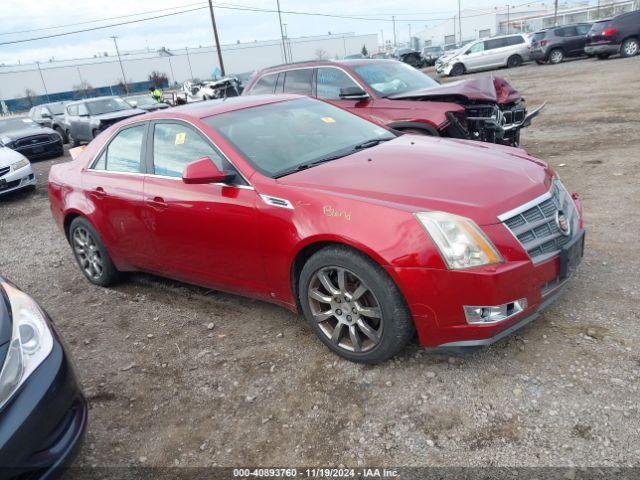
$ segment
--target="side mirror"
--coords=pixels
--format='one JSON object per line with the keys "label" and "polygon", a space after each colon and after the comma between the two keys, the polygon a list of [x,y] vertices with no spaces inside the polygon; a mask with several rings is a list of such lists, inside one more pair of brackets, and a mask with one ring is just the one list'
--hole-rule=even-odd
{"label": "side mirror", "polygon": [[235,177],[235,174],[222,171],[217,167],[209,157],[204,157],[186,165],[182,177],[183,182],[187,184],[227,183]]}
{"label": "side mirror", "polygon": [[341,99],[358,100],[362,100],[370,97],[369,96],[366,91],[359,87],[355,86],[342,88],[341,87],[339,96]]}
{"label": "side mirror", "polygon": [[41,115],[42,118],[51,119],[52,117],[50,113],[48,112],[43,112]]}

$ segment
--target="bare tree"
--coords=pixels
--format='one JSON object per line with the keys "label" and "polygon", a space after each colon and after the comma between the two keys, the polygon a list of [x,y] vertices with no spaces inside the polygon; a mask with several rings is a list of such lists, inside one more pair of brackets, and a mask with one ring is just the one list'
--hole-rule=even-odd
{"label": "bare tree", "polygon": [[34,90],[30,89],[31,88],[26,88],[24,91],[25,98],[29,104],[29,108],[33,107],[34,105],[34,100],[37,95]]}
{"label": "bare tree", "polygon": [[132,84],[131,80],[125,84],[125,80],[121,79],[120,78],[117,85],[120,90],[122,94],[126,94],[127,92],[131,92],[132,88],[131,89]]}
{"label": "bare tree", "polygon": [[167,74],[157,71],[153,71],[149,74],[148,79],[153,86],[160,87],[164,86],[169,84],[169,82]]}
{"label": "bare tree", "polygon": [[327,59],[327,53],[325,50],[321,49],[317,49],[315,52],[315,56],[317,60],[323,60]]}
{"label": "bare tree", "polygon": [[93,96],[95,92],[91,84],[88,81],[84,80],[79,84],[73,85],[72,90],[73,88],[74,94],[74,98],[87,98]]}
{"label": "bare tree", "polygon": [[368,57],[369,55],[369,53],[366,47],[366,45],[363,45],[361,52],[364,57]]}

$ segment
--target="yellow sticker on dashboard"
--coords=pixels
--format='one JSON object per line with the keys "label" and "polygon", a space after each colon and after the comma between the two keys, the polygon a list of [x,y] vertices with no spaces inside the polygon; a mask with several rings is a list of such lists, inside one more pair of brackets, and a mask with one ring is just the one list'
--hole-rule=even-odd
{"label": "yellow sticker on dashboard", "polygon": [[326,123],[334,123],[337,121],[334,118],[330,117],[322,117],[321,120]]}
{"label": "yellow sticker on dashboard", "polygon": [[186,132],[180,132],[182,133],[177,133],[175,139],[175,145],[180,145],[184,144],[186,137]]}

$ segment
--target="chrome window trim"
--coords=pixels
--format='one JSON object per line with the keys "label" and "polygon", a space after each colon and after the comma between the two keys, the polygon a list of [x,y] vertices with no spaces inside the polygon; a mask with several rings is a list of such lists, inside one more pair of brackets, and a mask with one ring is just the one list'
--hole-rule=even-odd
{"label": "chrome window trim", "polygon": [[[321,68],[331,68],[342,71],[344,73],[360,88],[366,92],[367,91],[358,80],[357,80],[347,71],[343,68],[338,66],[332,65],[322,65],[315,67],[317,70]],[[316,73],[316,93],[315,97],[318,98],[325,98],[323,97],[318,97],[317,92],[317,72]]]}
{"label": "chrome window trim", "polygon": [[[308,69],[315,70],[322,68],[331,68],[339,70],[346,74],[355,84],[363,90],[367,91],[357,79],[353,77],[353,75],[342,67],[335,65],[314,65],[310,66],[301,66],[289,68],[283,67],[273,71],[266,72],[262,75],[256,79],[256,80],[252,85],[252,90],[255,85],[264,77],[268,75],[277,75],[280,73],[284,73],[288,71]],[[314,98],[322,98],[317,96],[317,71],[316,73],[316,78],[315,82],[316,86],[316,91],[313,95]],[[250,90],[247,94],[252,94]],[[287,94],[286,92],[282,92],[280,93]],[[277,95],[280,92],[276,92]]]}
{"label": "chrome window trim", "polygon": [[224,185],[229,187],[233,187],[256,190],[249,181],[214,141],[210,139],[204,131],[196,125],[189,121],[181,118],[171,117],[163,117],[161,118],[155,118],[136,121],[122,126],[115,131],[110,136],[99,149],[90,166],[84,169],[88,171],[122,174],[149,176],[181,180],[181,178],[138,172],[119,172],[92,168],[97,162],[104,151],[118,133],[127,128],[157,121],[163,122],[166,121],[182,122],[190,126],[200,132],[205,138],[221,155],[236,171],[248,185],[232,185],[220,183],[216,183],[213,185]]}

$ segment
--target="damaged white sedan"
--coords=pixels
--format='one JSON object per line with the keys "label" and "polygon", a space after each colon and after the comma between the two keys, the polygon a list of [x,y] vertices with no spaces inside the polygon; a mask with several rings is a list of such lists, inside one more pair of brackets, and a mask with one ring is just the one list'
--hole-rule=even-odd
{"label": "damaged white sedan", "polygon": [[34,189],[36,184],[36,179],[29,160],[20,153],[5,147],[0,146],[0,196],[8,193],[14,191],[27,188]]}

